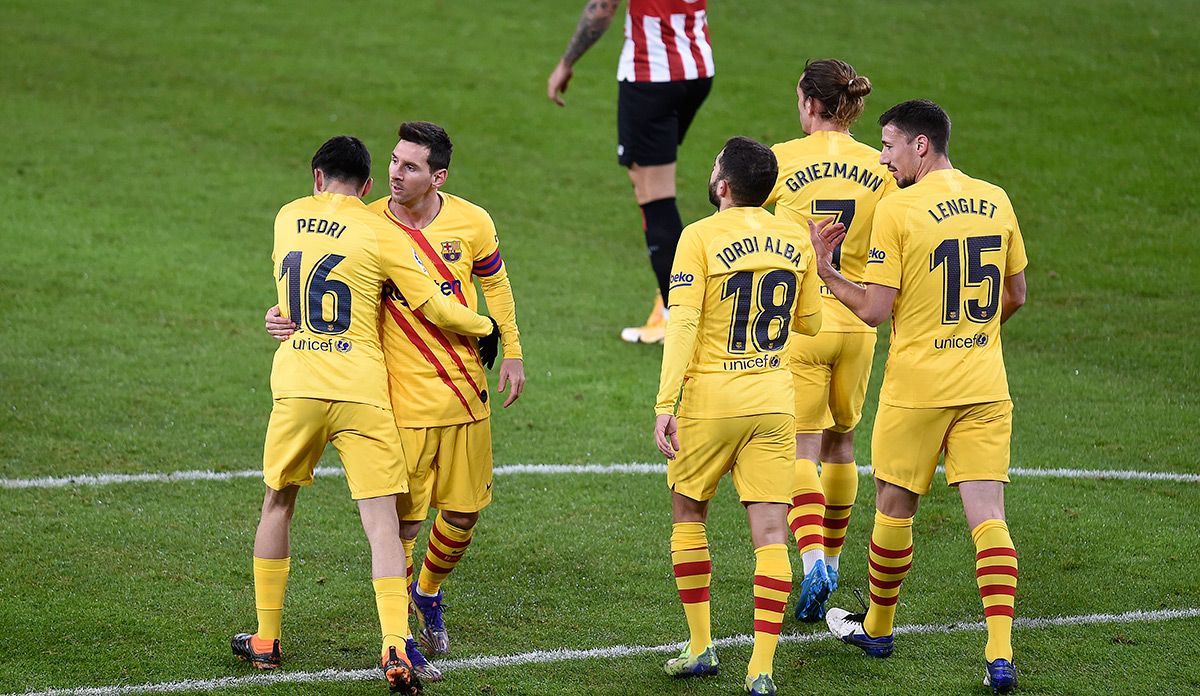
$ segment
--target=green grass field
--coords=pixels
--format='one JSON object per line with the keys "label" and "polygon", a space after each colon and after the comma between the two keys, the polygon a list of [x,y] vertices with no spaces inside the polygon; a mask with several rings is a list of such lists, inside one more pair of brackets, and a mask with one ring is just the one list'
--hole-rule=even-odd
{"label": "green grass field", "polygon": [[[411,3],[157,3],[6,0],[1,6],[0,207],[6,216],[0,236],[0,479],[193,470],[237,471],[258,467],[269,407],[270,342],[260,320],[275,296],[269,268],[271,219],[281,204],[310,191],[309,156],[327,136],[354,132],[375,151],[380,182],[401,120],[432,119],[448,129],[457,147],[446,190],[485,206],[496,220],[515,290],[529,378],[526,396],[494,418],[496,465],[658,461],[649,432],[661,350],[619,343],[616,330],[643,318],[653,288],[627,179],[615,162],[615,67],[621,31],[618,24],[579,64],[563,110],[544,99],[545,79],[574,28],[582,2]],[[1006,358],[1015,405],[1014,466],[1196,473],[1200,335],[1190,315],[1200,297],[1198,160],[1200,69],[1195,8],[1185,2],[807,3],[713,0],[710,12],[718,72],[713,91],[680,154],[680,207],[687,222],[709,213],[704,190],[715,152],[734,133],[774,142],[798,136],[793,85],[807,57],[843,57],[876,85],[855,135],[878,146],[876,116],[898,100],[927,96],[945,105],[955,122],[950,154],[957,167],[1005,187],[1017,208],[1030,257],[1028,306],[1005,328]],[[262,483],[245,477],[228,481],[0,489],[0,694],[248,676],[228,654],[228,636],[253,624],[250,552]],[[454,659],[567,649],[663,645],[687,637],[667,558],[669,499],[660,474],[530,474],[502,475],[469,554],[447,585]],[[1017,615],[1029,618],[1199,608],[1200,483],[1016,477],[1008,492],[1010,525],[1022,559]],[[371,668],[378,641],[366,544],[343,481],[325,477],[302,496],[295,523],[283,674]],[[1200,691],[1200,618],[1021,628],[1014,634],[1024,694],[1184,694]],[[874,662],[832,641],[800,639],[781,645],[776,677],[783,694],[980,693],[982,632],[967,630],[900,637],[894,659]],[[673,683],[658,671],[664,652],[452,671],[429,694],[736,693],[749,648],[723,647],[724,674],[707,683]],[[917,517],[915,567],[900,598],[899,623],[937,627],[981,620],[968,536],[956,495],[937,487]],[[725,486],[713,507],[714,634],[729,637],[749,631],[752,555],[740,505]],[[340,681],[340,675],[305,684],[232,683],[220,693],[381,693],[380,681]],[[844,562],[844,587],[862,587],[872,491],[865,476]],[[869,463],[870,401],[859,442],[859,463]],[[818,633],[789,621],[785,635]],[[882,340],[872,394],[882,374]]]}

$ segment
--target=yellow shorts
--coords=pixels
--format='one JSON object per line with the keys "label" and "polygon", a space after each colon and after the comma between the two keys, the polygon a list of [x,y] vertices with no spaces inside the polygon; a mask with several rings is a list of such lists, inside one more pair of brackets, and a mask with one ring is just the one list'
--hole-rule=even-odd
{"label": "yellow shorts", "polygon": [[356,500],[390,495],[408,491],[404,452],[391,410],[366,404],[305,398],[281,398],[274,401],[266,436],[263,461],[264,481],[271,489],[280,490],[290,485],[310,486],[313,478],[313,470],[325,450],[326,444],[332,442],[340,456],[352,498]]}
{"label": "yellow shorts", "polygon": [[668,484],[672,491],[699,501],[708,501],[715,495],[720,477],[732,470],[733,481],[742,503],[763,502],[790,503],[794,472],[794,418],[786,414],[765,414],[715,419],[678,418],[680,450],[675,460],[668,460]]}
{"label": "yellow shorts", "polygon": [[1012,401],[1000,401],[940,408],[904,408],[880,403],[877,413],[872,440],[872,464],[875,477],[922,495],[929,492],[939,456],[944,451],[947,482],[952,486],[964,481],[1009,481],[1010,443],[1012,424]]}
{"label": "yellow shorts", "polygon": [[400,436],[406,455],[410,493],[398,496],[397,505],[400,518],[406,521],[425,520],[429,507],[457,512],[479,512],[492,501],[493,464],[490,418],[474,422],[427,428],[400,428]]}
{"label": "yellow shorts", "polygon": [[827,429],[842,433],[852,431],[860,420],[871,371],[876,337],[875,333],[834,332],[819,332],[816,336],[796,336],[791,355],[791,366],[796,397],[796,432],[801,433],[816,433]]}

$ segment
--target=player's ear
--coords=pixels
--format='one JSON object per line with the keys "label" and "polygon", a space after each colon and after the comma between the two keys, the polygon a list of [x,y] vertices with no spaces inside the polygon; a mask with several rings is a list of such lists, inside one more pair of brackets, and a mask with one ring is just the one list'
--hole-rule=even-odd
{"label": "player's ear", "polygon": [[433,173],[431,185],[435,188],[440,188],[445,182],[448,176],[448,169],[442,169]]}
{"label": "player's ear", "polygon": [[324,176],[322,171],[318,169],[313,169],[314,183],[314,195],[320,193],[324,190]]}
{"label": "player's ear", "polygon": [[919,135],[914,138],[914,142],[918,156],[924,157],[929,152],[929,140],[927,136],[923,135]]}
{"label": "player's ear", "polygon": [[366,181],[362,186],[359,196],[361,198],[365,198],[369,193],[372,188],[373,184],[373,179],[369,177]]}

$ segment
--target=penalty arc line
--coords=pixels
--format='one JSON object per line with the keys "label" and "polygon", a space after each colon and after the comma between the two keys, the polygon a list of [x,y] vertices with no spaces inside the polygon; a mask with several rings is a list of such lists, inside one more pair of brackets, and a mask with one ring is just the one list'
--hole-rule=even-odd
{"label": "penalty arc line", "polygon": [[[133,483],[220,481],[248,478],[259,478],[263,475],[260,469],[230,471],[192,470],[127,474],[85,474],[69,476],[30,478],[0,478],[0,489],[47,489],[80,486],[100,486]],[[1107,480],[1134,480],[1200,483],[1200,474],[1130,470],[1115,470],[1013,467],[1008,471],[1014,477],[1057,478]],[[573,474],[665,474],[667,465],[658,463],[594,464],[517,464],[494,467],[493,474],[499,476],[517,474],[548,475]],[[343,470],[338,467],[318,467],[313,471],[316,477],[343,477]],[[858,466],[859,473],[870,475],[870,466]],[[944,467],[938,467],[938,472],[944,472]]]}
{"label": "penalty arc line", "polygon": [[[283,684],[369,681],[382,679],[378,669],[339,670],[327,669],[322,671],[276,673],[131,685],[69,688],[53,688],[36,692],[30,691],[6,694],[1,696],[120,696],[136,694],[155,694],[213,690],[238,687]],[[437,664],[443,672],[500,668],[523,665],[624,657],[677,652],[685,643],[670,643],[652,646],[640,645],[627,646],[623,645],[590,649],[564,649],[536,651],[500,656],[487,656],[441,661]],[[1033,630],[1060,627],[1146,622],[1157,622],[1200,617],[1200,607],[1149,611],[1139,610],[1120,613],[1104,613],[1070,616],[1019,618],[1014,621],[1014,629]],[[942,634],[987,630],[984,621],[966,621],[961,623],[897,626],[895,633],[905,635]],[[802,644],[834,639],[827,633],[781,634],[779,642]],[[753,645],[753,635],[737,635],[714,640],[716,647],[747,646]]]}

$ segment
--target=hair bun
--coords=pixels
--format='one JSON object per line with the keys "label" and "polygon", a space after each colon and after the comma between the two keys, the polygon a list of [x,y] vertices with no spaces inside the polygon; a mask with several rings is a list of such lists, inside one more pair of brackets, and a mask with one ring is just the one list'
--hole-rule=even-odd
{"label": "hair bun", "polygon": [[865,76],[859,75],[854,75],[845,86],[845,90],[848,96],[852,98],[861,98],[867,96],[871,91],[871,84],[869,79]]}

